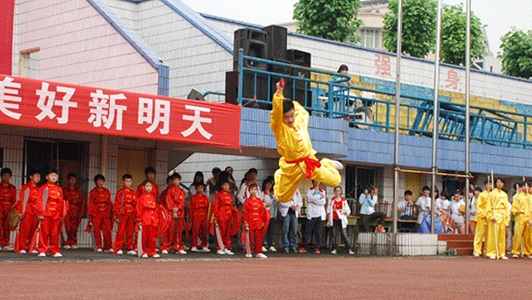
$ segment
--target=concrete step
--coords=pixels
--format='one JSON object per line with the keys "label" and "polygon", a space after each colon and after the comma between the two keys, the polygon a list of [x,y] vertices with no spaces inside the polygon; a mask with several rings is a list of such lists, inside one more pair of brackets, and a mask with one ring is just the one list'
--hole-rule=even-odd
{"label": "concrete step", "polygon": [[474,239],[474,234],[438,234],[438,240],[441,241],[473,241]]}

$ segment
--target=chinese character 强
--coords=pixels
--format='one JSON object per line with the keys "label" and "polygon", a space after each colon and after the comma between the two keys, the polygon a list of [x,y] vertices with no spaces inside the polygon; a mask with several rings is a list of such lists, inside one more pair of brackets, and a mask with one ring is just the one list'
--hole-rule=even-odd
{"label": "chinese character \u5f3a", "polygon": [[375,65],[377,69],[376,68],[375,74],[380,75],[387,76],[391,76],[391,70],[390,57],[386,55],[380,54],[375,54],[376,59],[375,60]]}

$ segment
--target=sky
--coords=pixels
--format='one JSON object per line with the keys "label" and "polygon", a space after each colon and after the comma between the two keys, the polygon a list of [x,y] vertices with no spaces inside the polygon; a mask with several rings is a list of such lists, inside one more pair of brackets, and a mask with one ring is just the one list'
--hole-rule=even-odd
{"label": "sky", "polygon": [[[251,23],[265,26],[273,24],[286,23],[292,21],[294,4],[299,0],[181,0],[194,10],[203,13]],[[471,0],[472,12],[481,19],[482,24],[487,26],[488,41],[490,45],[490,49],[495,55],[499,50],[500,38],[513,27],[524,31],[532,30],[532,0]],[[455,4],[465,3],[465,0],[443,0],[443,4],[457,5]]]}

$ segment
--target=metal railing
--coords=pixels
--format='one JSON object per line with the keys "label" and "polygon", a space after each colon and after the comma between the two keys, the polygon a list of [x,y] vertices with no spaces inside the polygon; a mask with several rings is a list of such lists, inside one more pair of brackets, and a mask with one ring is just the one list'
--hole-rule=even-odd
{"label": "metal railing", "polygon": [[[394,132],[395,98],[395,91],[385,92],[362,86],[361,83],[351,82],[350,76],[320,69],[311,68],[258,58],[244,55],[240,50],[238,63],[239,83],[237,101],[243,106],[271,109],[271,99],[275,90],[275,83],[283,77],[288,83],[285,87],[285,96],[301,103],[312,115],[333,118],[342,118],[348,121],[351,127],[386,132]],[[502,109],[489,108],[477,106],[470,106],[470,142],[508,147],[532,148],[532,115],[520,114]],[[431,137],[434,124],[433,107],[434,100],[429,96],[401,95],[400,134]],[[449,102],[442,98],[439,102],[438,116],[439,138],[460,141],[465,141],[465,104]]]}

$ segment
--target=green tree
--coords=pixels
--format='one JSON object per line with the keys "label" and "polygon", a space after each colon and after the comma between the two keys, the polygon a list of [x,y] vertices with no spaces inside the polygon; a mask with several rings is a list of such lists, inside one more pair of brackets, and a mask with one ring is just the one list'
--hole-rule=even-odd
{"label": "green tree", "polygon": [[507,75],[525,78],[527,79],[532,78],[532,30],[530,30],[526,33],[523,31],[512,28],[512,30],[504,35],[501,39],[501,52],[497,55],[502,61],[502,67],[503,73]]}
{"label": "green tree", "polygon": [[[360,0],[301,0],[294,5],[294,18],[297,22],[298,26],[298,32],[317,37],[343,42],[347,41],[348,37],[351,42],[355,33],[358,29],[361,23],[357,18],[358,12],[361,5]],[[355,37],[354,42],[359,40]]]}
{"label": "green tree", "polygon": [[[441,47],[441,61],[457,65],[465,65],[466,31],[466,14],[462,7],[458,5],[452,6],[445,6],[442,19],[441,36],[442,36]],[[470,43],[470,56],[471,62],[476,59],[480,59],[484,53],[484,36],[480,19],[471,12]]]}
{"label": "green tree", "polygon": [[[402,53],[417,57],[423,58],[434,49],[436,34],[437,2],[430,0],[403,0],[403,7],[402,34]],[[389,11],[384,17],[384,23],[383,42],[384,46],[388,51],[395,52],[397,45],[397,28],[398,0],[392,0],[388,5]]]}

